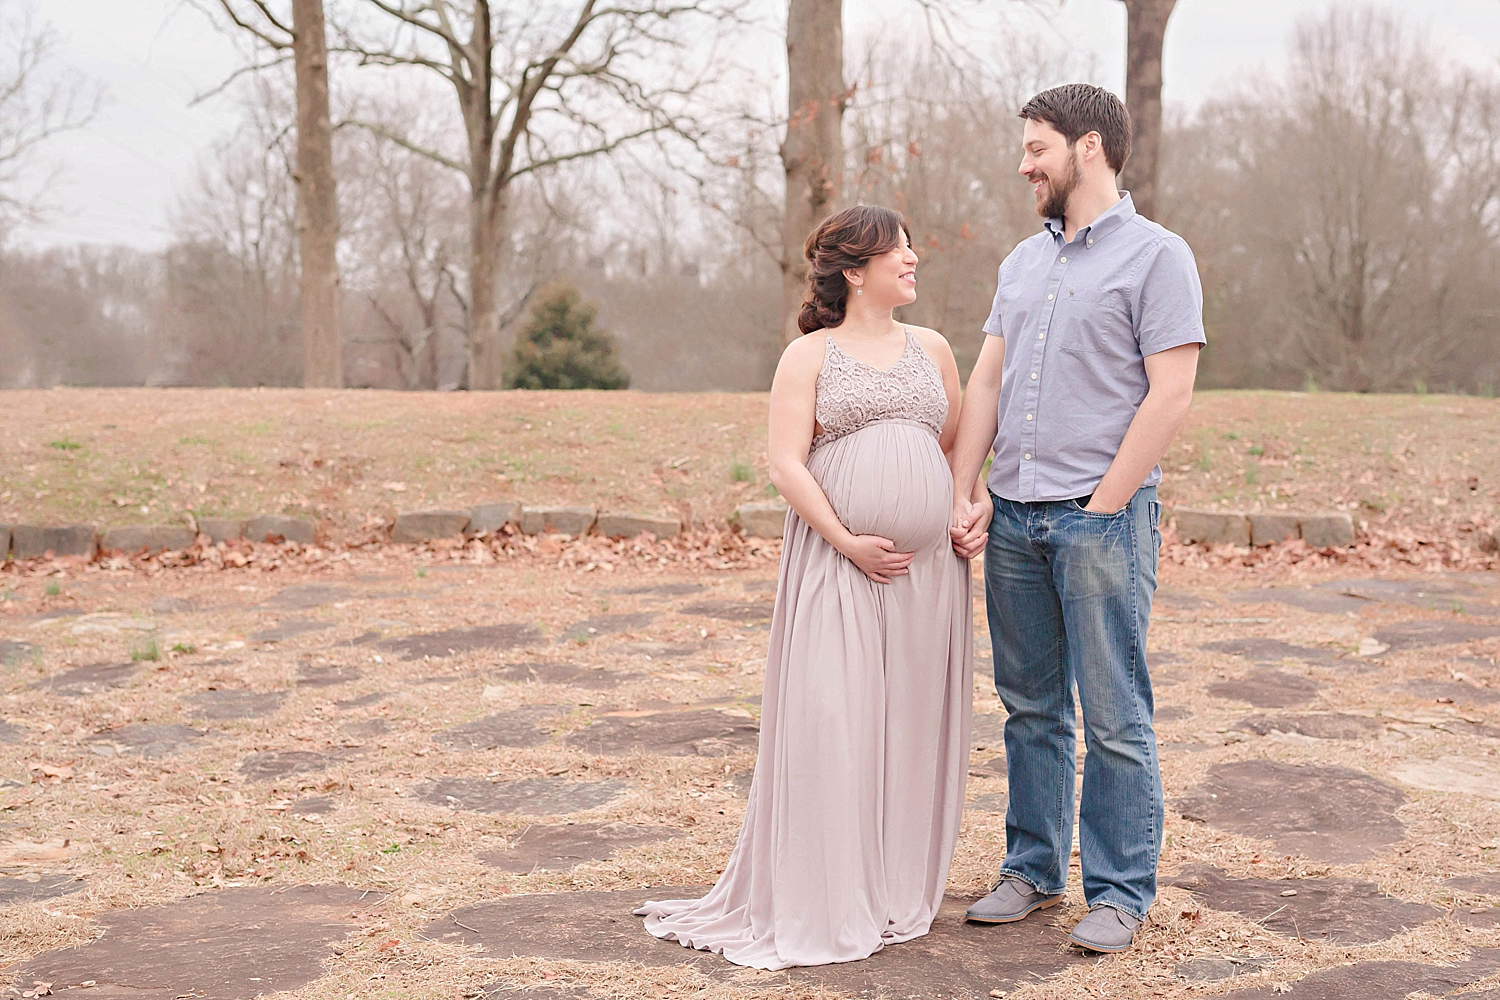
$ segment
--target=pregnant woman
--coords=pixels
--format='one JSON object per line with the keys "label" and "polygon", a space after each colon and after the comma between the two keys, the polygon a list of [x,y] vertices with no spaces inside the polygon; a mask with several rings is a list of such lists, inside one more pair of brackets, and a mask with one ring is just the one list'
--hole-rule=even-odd
{"label": "pregnant woman", "polygon": [[744,823],[724,875],[703,899],[650,902],[639,910],[651,934],[717,953],[738,964],[770,970],[864,959],[885,946],[924,935],[939,907],[960,824],[967,766],[972,656],[970,572],[949,541],[952,478],[945,456],[957,426],[959,381],[952,353],[941,334],[896,323],[892,310],[915,300],[917,259],[899,214],[863,205],[829,217],[808,238],[810,290],[798,324],[805,335],[784,351],[771,392],[769,453],[772,479],[790,505],[767,663],[759,753]]}

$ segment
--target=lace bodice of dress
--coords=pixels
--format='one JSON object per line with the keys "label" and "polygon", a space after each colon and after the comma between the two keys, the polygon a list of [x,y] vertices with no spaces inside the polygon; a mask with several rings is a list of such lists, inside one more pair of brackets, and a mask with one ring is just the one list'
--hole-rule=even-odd
{"label": "lace bodice of dress", "polygon": [[940,435],[948,414],[948,402],[940,371],[907,329],[905,352],[891,369],[883,371],[845,354],[832,337],[826,337],[825,359],[816,383],[815,419],[824,430],[815,436],[811,444],[812,450],[874,422],[884,420],[907,420],[925,425],[936,435]]}

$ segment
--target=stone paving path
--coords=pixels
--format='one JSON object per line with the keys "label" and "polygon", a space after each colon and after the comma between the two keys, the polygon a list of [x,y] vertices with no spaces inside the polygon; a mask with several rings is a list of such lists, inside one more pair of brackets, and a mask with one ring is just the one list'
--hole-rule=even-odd
{"label": "stone paving path", "polygon": [[968,805],[946,903],[929,936],[850,965],[763,975],[647,936],[629,910],[647,898],[696,892],[715,878],[735,840],[754,761],[773,570],[593,574],[536,563],[484,568],[371,560],[316,579],[237,572],[67,577],[50,596],[43,580],[18,579],[0,612],[0,975],[18,994],[46,983],[56,996],[237,999],[287,991],[298,997],[872,997],[1281,996],[1313,998],[1500,995],[1500,578],[1479,573],[1383,579],[1232,577],[1166,567],[1150,649],[1168,812],[1160,899],[1132,952],[1098,961],[1066,945],[1066,930],[1084,913],[1076,856],[1065,905],[1008,928],[966,926],[961,910],[988,887],[1003,853],[1006,789],[1003,709],[988,683],[982,605]]}

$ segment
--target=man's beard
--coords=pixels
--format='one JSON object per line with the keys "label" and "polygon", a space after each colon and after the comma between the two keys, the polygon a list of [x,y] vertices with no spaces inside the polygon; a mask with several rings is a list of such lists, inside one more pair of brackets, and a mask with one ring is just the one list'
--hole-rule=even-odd
{"label": "man's beard", "polygon": [[1081,182],[1081,170],[1075,152],[1069,156],[1066,171],[1060,180],[1047,175],[1047,189],[1049,193],[1045,201],[1039,202],[1037,208],[1038,214],[1043,218],[1064,218],[1068,198]]}

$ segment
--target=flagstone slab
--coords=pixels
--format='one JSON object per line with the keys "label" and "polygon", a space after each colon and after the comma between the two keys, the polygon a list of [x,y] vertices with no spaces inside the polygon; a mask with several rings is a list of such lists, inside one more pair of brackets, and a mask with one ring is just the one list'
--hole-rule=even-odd
{"label": "flagstone slab", "polygon": [[488,749],[500,747],[530,747],[546,742],[550,737],[554,722],[565,709],[561,706],[532,706],[493,714],[433,734],[434,741],[451,746],[472,749]]}
{"label": "flagstone slab", "polygon": [[477,812],[513,814],[538,817],[567,815],[599,808],[612,802],[629,789],[624,782],[613,780],[582,782],[558,778],[537,778],[499,782],[481,778],[446,778],[417,785],[412,791],[416,797],[431,804]]}
{"label": "flagstone slab", "polygon": [[643,716],[604,716],[564,739],[567,744],[591,753],[622,754],[639,751],[671,756],[693,756],[720,757],[754,752],[758,745],[759,729],[753,720],[710,709],[656,713]]}
{"label": "flagstone slab", "polygon": [[25,642],[5,639],[0,639],[0,666],[7,666],[13,663],[19,662],[31,656],[33,651],[36,647]]}
{"label": "flagstone slab", "polygon": [[1222,870],[1211,866],[1196,866],[1163,881],[1166,885],[1186,889],[1211,909],[1238,914],[1272,932],[1288,937],[1342,944],[1366,944],[1385,939],[1446,914],[1441,907],[1408,902],[1384,895],[1374,883],[1349,878],[1289,879],[1228,878]]}
{"label": "flagstone slab", "polygon": [[1153,721],[1159,723],[1181,721],[1193,717],[1194,713],[1185,707],[1177,705],[1158,705],[1155,709]]}
{"label": "flagstone slab", "polygon": [[1319,590],[1336,592],[1341,595],[1370,602],[1397,603],[1429,610],[1450,612],[1487,617],[1500,615],[1500,606],[1485,599],[1488,595],[1465,582],[1441,579],[1406,580],[1356,579],[1331,581],[1316,586]]}
{"label": "flagstone slab", "polygon": [[1319,691],[1318,685],[1308,678],[1278,670],[1261,670],[1240,677],[1211,684],[1206,689],[1214,696],[1228,700],[1245,702],[1257,708],[1290,708],[1302,706],[1312,701]]}
{"label": "flagstone slab", "polygon": [[1185,819],[1204,822],[1219,829],[1252,837],[1270,837],[1279,851],[1334,863],[1349,863],[1366,860],[1406,837],[1405,827],[1394,813],[1408,798],[1399,788],[1350,767],[1303,765],[1264,760],[1244,760],[1214,764],[1209,770],[1206,779],[1172,804]]}
{"label": "flagstone slab", "polygon": [[298,799],[292,802],[287,808],[288,813],[295,816],[308,817],[320,817],[336,810],[337,806],[333,799],[328,796],[312,796]]}
{"label": "flagstone slab", "polygon": [[719,620],[747,623],[770,621],[774,606],[770,601],[748,601],[706,600],[687,605],[678,610],[683,614],[713,618]]}
{"label": "flagstone slab", "polygon": [[97,732],[82,742],[100,756],[134,755],[149,759],[157,759],[171,755],[186,747],[204,742],[207,732],[180,724],[152,725],[133,724],[114,729]]}
{"label": "flagstone slab", "polygon": [[1280,603],[1313,613],[1341,615],[1362,610],[1370,606],[1370,601],[1337,593],[1320,590],[1308,590],[1289,588],[1257,588],[1237,592],[1230,595],[1230,600],[1240,603]]}
{"label": "flagstone slab", "polygon": [[1228,956],[1195,958],[1178,964],[1174,967],[1174,974],[1180,978],[1192,981],[1209,982],[1256,974],[1265,968],[1275,964],[1275,958],[1258,956],[1251,957]]}
{"label": "flagstone slab", "polygon": [[971,718],[971,745],[976,748],[1002,749],[1004,745],[1004,729],[1007,716],[1001,712],[989,713],[976,711]]}
{"label": "flagstone slab", "polygon": [[372,739],[385,734],[389,732],[391,728],[387,720],[383,718],[376,717],[349,722],[340,727],[340,732],[355,739],[361,740]]}
{"label": "flagstone slab", "polygon": [[620,644],[615,648],[618,652],[632,654],[643,655],[650,659],[664,659],[671,660],[687,658],[712,648],[712,643],[706,642],[674,643],[646,640]]}
{"label": "flagstone slab", "polygon": [[704,592],[709,588],[700,584],[679,582],[611,589],[604,593],[614,595],[668,597],[689,596]]}
{"label": "flagstone slab", "polygon": [[1392,770],[1393,776],[1411,786],[1437,792],[1465,794],[1500,802],[1500,764],[1491,758],[1470,758],[1455,756],[1446,756],[1435,760],[1408,760]]}
{"label": "flagstone slab", "polygon": [[328,687],[351,682],[359,679],[363,674],[355,668],[344,666],[303,666],[294,681],[298,687]]}
{"label": "flagstone slab", "polygon": [[0,905],[16,905],[56,898],[79,891],[85,887],[85,880],[69,873],[41,873],[32,875],[10,876],[0,876]]}
{"label": "flagstone slab", "polygon": [[[1414,992],[1423,991],[1434,996],[1448,996],[1460,989],[1483,979],[1500,968],[1500,949],[1477,949],[1469,961],[1448,966],[1389,961],[1368,961],[1342,965],[1313,972],[1290,983],[1290,993],[1272,984],[1251,990],[1239,990],[1224,995],[1235,1000],[1279,1000],[1289,994],[1294,1000],[1372,1000],[1378,998],[1403,998]],[[1472,1000],[1485,994],[1463,994],[1464,1000]]]}
{"label": "flagstone slab", "polygon": [[163,905],[101,912],[96,918],[104,930],[101,936],[81,947],[46,952],[26,962],[17,972],[19,982],[48,981],[57,995],[88,982],[96,984],[82,995],[101,1000],[171,1000],[185,996],[211,1000],[242,1000],[303,986],[324,974],[331,947],[356,931],[364,913],[380,901],[384,894],[333,885],[224,888]]}
{"label": "flagstone slab", "polygon": [[399,654],[403,660],[420,659],[424,657],[443,657],[479,650],[503,650],[533,645],[543,640],[540,631],[531,625],[505,623],[493,625],[455,628],[429,633],[422,633],[381,641],[377,647]]}
{"label": "flagstone slab", "polygon": [[333,702],[340,710],[347,710],[365,707],[378,703],[391,696],[386,692],[374,692],[353,698]]}
{"label": "flagstone slab", "polygon": [[291,610],[308,610],[355,598],[357,594],[347,588],[334,585],[318,583],[292,585],[284,588],[267,600],[266,605]]}
{"label": "flagstone slab", "polygon": [[965,806],[966,810],[991,813],[999,815],[1005,815],[1008,809],[1008,795],[1004,793],[988,793],[978,796]]}
{"label": "flagstone slab", "polygon": [[491,983],[480,986],[479,1000],[596,1000],[598,995],[591,992],[588,987],[580,985],[562,985],[551,983],[540,985],[529,984],[514,986],[497,983]]}
{"label": "flagstone slab", "polygon": [[289,777],[296,774],[315,773],[348,759],[345,755],[319,753],[311,751],[292,750],[288,751],[270,751],[251,754],[242,759],[237,768],[250,780],[266,781]]}
{"label": "flagstone slab", "polygon": [[163,596],[153,599],[150,606],[151,613],[155,615],[194,613],[197,609],[197,605],[191,599],[173,596]]}
{"label": "flagstone slab", "polygon": [[183,698],[185,712],[190,718],[217,721],[258,718],[274,715],[279,709],[286,695],[284,691],[259,692],[242,689],[213,689]]}
{"label": "flagstone slab", "polygon": [[1192,593],[1163,588],[1156,591],[1153,598],[1153,608],[1175,611],[1190,611],[1206,609],[1214,606],[1214,602]]}
{"label": "flagstone slab", "polygon": [[640,630],[650,625],[657,615],[650,612],[599,615],[572,624],[563,633],[563,640],[585,640],[600,636]]}
{"label": "flagstone slab", "polygon": [[252,633],[248,637],[251,641],[264,642],[279,642],[315,632],[324,631],[335,627],[334,623],[302,618],[284,620],[271,628]]}
{"label": "flagstone slab", "polygon": [[69,697],[80,697],[100,693],[108,690],[128,687],[139,666],[136,662],[115,664],[98,664],[76,667],[33,683],[30,687]]}
{"label": "flagstone slab", "polygon": [[1451,913],[1452,918],[1461,924],[1469,927],[1486,928],[1500,927],[1500,907],[1488,903],[1476,906],[1459,906],[1454,908]]}
{"label": "flagstone slab", "polygon": [[1340,713],[1306,713],[1298,715],[1250,715],[1236,722],[1234,728],[1264,736],[1274,732],[1295,733],[1320,739],[1355,740],[1372,738],[1382,733],[1385,727],[1380,720],[1363,716]]}
{"label": "flagstone slab", "polygon": [[1008,770],[1005,756],[1003,754],[992,758],[980,764],[971,764],[969,771],[971,775],[1008,778]]}
{"label": "flagstone slab", "polygon": [[733,795],[738,798],[747,799],[753,782],[754,774],[753,767],[731,773],[727,786]]}
{"label": "flagstone slab", "polygon": [[1480,895],[1500,897],[1500,871],[1451,877],[1443,882],[1446,887],[1462,892]]}
{"label": "flagstone slab", "polygon": [[1500,702],[1500,690],[1480,687],[1460,681],[1425,680],[1419,679],[1405,682],[1393,688],[1416,697],[1442,703],[1485,705]]}
{"label": "flagstone slab", "polygon": [[1374,638],[1395,650],[1411,649],[1462,643],[1500,636],[1500,626],[1480,624],[1453,620],[1427,620],[1398,623],[1383,627],[1374,633]]}
{"label": "flagstone slab", "polygon": [[14,744],[22,742],[27,734],[26,729],[0,718],[0,744]]}
{"label": "flagstone slab", "polygon": [[683,836],[685,831],[667,827],[638,826],[617,822],[604,824],[531,825],[505,847],[478,854],[479,861],[508,872],[521,873],[538,870],[567,871],[585,862],[613,858],[619,851],[632,847],[661,842]]}
{"label": "flagstone slab", "polygon": [[624,681],[634,679],[639,675],[616,672],[602,668],[587,668],[567,663],[523,662],[504,667],[492,675],[494,679],[515,682],[561,684],[593,690],[606,690],[615,688]]}
{"label": "flagstone slab", "polygon": [[1258,662],[1280,662],[1286,659],[1316,662],[1328,659],[1330,654],[1323,650],[1291,644],[1279,639],[1254,637],[1223,640],[1207,643],[1202,648],[1206,650],[1238,656]]}
{"label": "flagstone slab", "polygon": [[[946,897],[928,935],[886,948],[863,961],[789,970],[756,978],[756,986],[770,992],[814,985],[857,998],[982,1000],[992,991],[1036,982],[1071,966],[1088,963],[1092,959],[1066,945],[1066,921],[1047,913],[1004,928],[1002,938],[994,928],[968,924],[962,918],[973,897]],[[737,981],[744,971],[714,954],[689,949],[649,935],[632,911],[650,899],[698,898],[708,890],[702,886],[513,896],[461,908],[429,925],[425,936],[441,942],[480,947],[484,956],[633,964],[655,967],[687,965],[719,982]]]}

